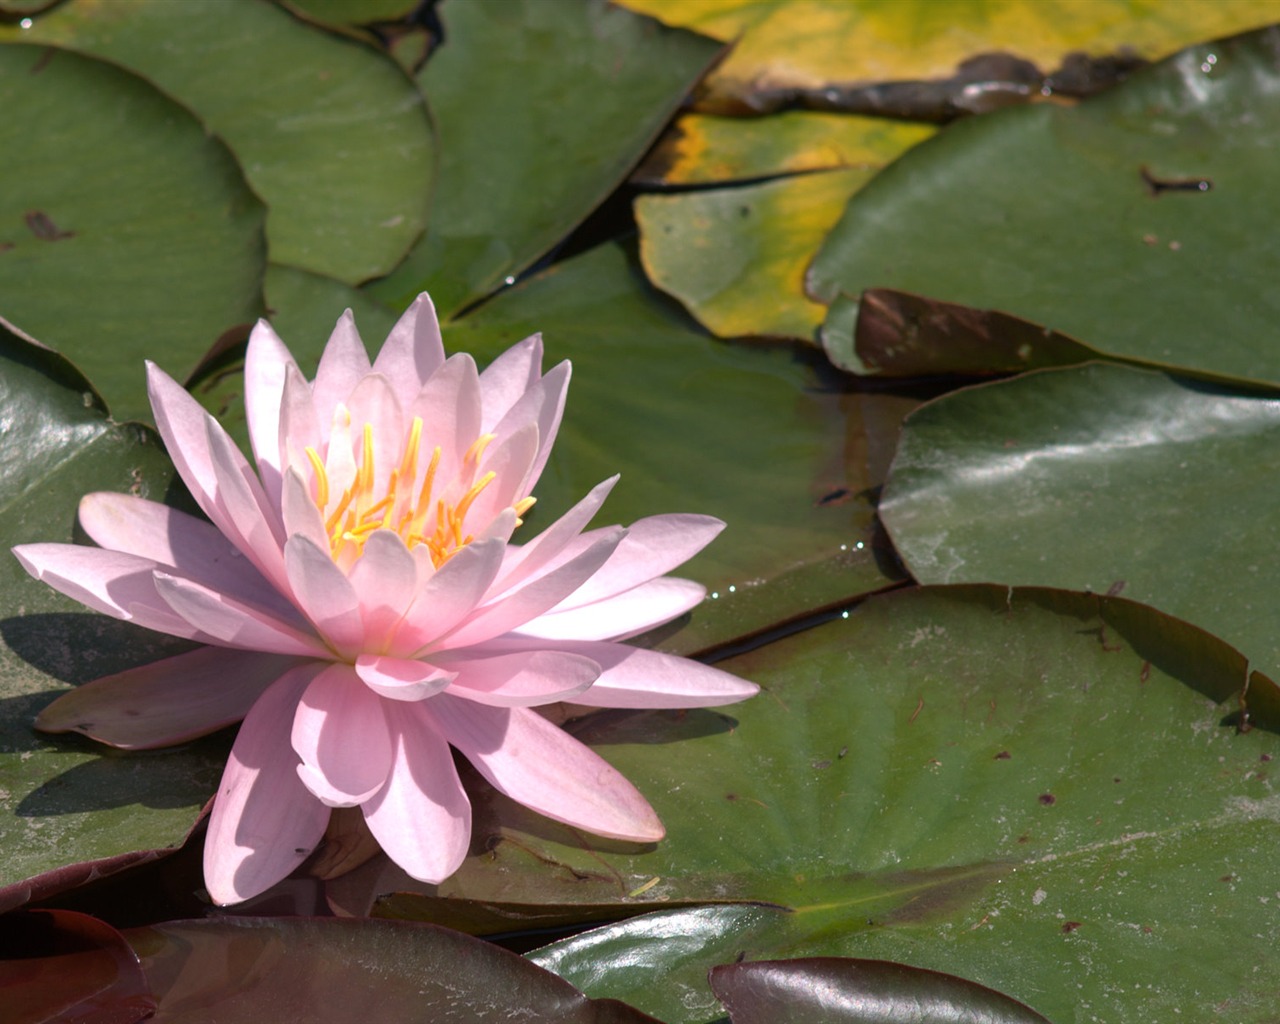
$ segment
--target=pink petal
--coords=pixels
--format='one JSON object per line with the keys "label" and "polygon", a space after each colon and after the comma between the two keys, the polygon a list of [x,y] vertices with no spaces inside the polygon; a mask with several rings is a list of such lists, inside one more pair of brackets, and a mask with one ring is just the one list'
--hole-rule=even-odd
{"label": "pink petal", "polygon": [[155,573],[167,568],[151,560],[130,554],[91,547],[66,544],[30,544],[13,547],[13,553],[30,574],[59,592],[96,611],[170,635],[206,642],[216,642],[214,637],[174,612],[156,588]]}
{"label": "pink petal", "polygon": [[500,538],[478,540],[460,550],[423,584],[408,611],[393,643],[393,653],[411,655],[434,643],[473,611],[488,589],[501,565],[505,544]]}
{"label": "pink petal", "polygon": [[471,827],[471,808],[456,771],[450,749],[421,703],[394,705],[388,715],[395,739],[395,755],[386,787],[364,805],[364,815],[370,830],[391,859],[414,878],[437,885],[459,868],[467,852]]}
{"label": "pink petal", "polygon": [[247,349],[244,374],[245,408],[250,438],[264,489],[273,507],[279,509],[282,466],[280,460],[280,418],[282,397],[288,369],[296,366],[292,356],[272,327],[264,320],[259,320],[251,333]]}
{"label": "pink petal", "polygon": [[445,357],[436,312],[428,295],[424,292],[415,299],[392,329],[373,364],[373,371],[383,375],[396,389],[402,408],[408,408],[431,375],[443,364]]}
{"label": "pink petal", "polygon": [[551,640],[606,640],[630,637],[667,622],[697,606],[705,598],[706,588],[695,582],[673,577],[663,577],[638,586],[617,596],[591,604],[562,611],[554,610],[526,623],[519,628],[520,634]]}
{"label": "pink petal", "polygon": [[479,376],[483,409],[482,432],[490,432],[523,394],[540,380],[543,351],[541,334],[535,334],[517,343],[493,360]]}
{"label": "pink petal", "polygon": [[209,587],[269,609],[281,617],[301,622],[292,606],[218,529],[208,522],[161,504],[128,495],[109,492],[96,492],[83,497],[79,510],[80,523],[90,537],[105,549],[137,555],[177,570],[180,575],[193,579]]}
{"label": "pink petal", "polygon": [[224,515],[224,520],[214,519],[214,523],[254,564],[278,589],[285,590],[282,552],[285,536],[278,510],[271,508],[258,480],[239,450],[216,421],[210,418],[206,421],[208,429],[208,450],[216,483],[215,502]]}
{"label": "pink petal", "polygon": [[558,364],[525,393],[500,420],[493,432],[499,436],[517,429],[525,423],[532,422],[537,424],[540,442],[539,452],[530,469],[527,486],[532,488],[541,474],[556,438],[562,418],[571,370],[568,361]]}
{"label": "pink petal", "polygon": [[389,530],[377,530],[367,538],[362,554],[349,573],[350,583],[356,593],[362,616],[365,639],[364,650],[387,648],[424,581],[419,580],[418,564],[398,535]]}
{"label": "pink petal", "polygon": [[598,539],[577,557],[474,612],[465,622],[446,638],[448,647],[453,649],[474,645],[520,627],[562,601],[596,571],[610,556],[625,535],[625,531],[620,526],[598,531]]}
{"label": "pink petal", "polygon": [[715,668],[690,659],[619,643],[600,642],[557,643],[557,649],[587,657],[598,663],[603,671],[596,682],[577,702],[592,706],[618,708],[685,708],[717,706],[739,702],[755,695],[760,690],[757,685]]}
{"label": "pink petal", "polygon": [[577,654],[551,650],[492,655],[470,651],[441,652],[432,658],[443,668],[453,669],[457,674],[447,691],[461,698],[492,706],[503,707],[533,706],[572,699],[584,693],[599,676],[600,666],[588,657]]}
{"label": "pink petal", "polygon": [[708,545],[723,529],[725,524],[720,520],[707,516],[688,514],[668,514],[643,518],[628,526],[627,535],[613,555],[600,571],[566,600],[556,611],[561,611],[613,597],[641,584],[660,577],[681,565]]}
{"label": "pink petal", "polygon": [[421,418],[423,422],[422,439],[423,456],[419,460],[419,471],[414,488],[420,487],[432,449],[438,445],[442,452],[436,479],[447,484],[459,473],[464,454],[480,435],[481,405],[478,377],[474,360],[466,353],[449,357],[427,382],[406,413],[406,419]]}
{"label": "pink petal", "polygon": [[[301,471],[305,480],[310,480],[312,471],[305,452],[308,447],[314,448],[323,459],[327,449],[328,435],[322,431],[322,424],[316,409],[310,384],[296,367],[290,367],[287,371],[281,403],[279,433],[279,464],[282,470],[291,466]],[[324,424],[327,428],[331,409],[326,414]]]}
{"label": "pink petal", "polygon": [[524,428],[493,443],[485,451],[478,469],[478,475],[494,471],[495,477],[473,502],[467,515],[468,530],[474,533],[476,525],[486,525],[501,511],[527,496],[529,492],[526,483],[531,466],[537,455],[539,443],[535,424],[528,424]]}
{"label": "pink petal", "polygon": [[360,380],[347,402],[352,419],[352,431],[358,445],[362,443],[365,423],[372,427],[375,458],[374,487],[377,492],[385,491],[392,471],[399,466],[408,432],[408,425],[404,420],[399,400],[391,383],[379,374],[371,373]]}
{"label": "pink petal", "polygon": [[361,681],[374,693],[394,701],[407,702],[420,701],[441,691],[453,680],[457,673],[418,660],[363,654],[355,661],[355,671]]}
{"label": "pink petal", "polygon": [[207,588],[195,582],[158,571],[154,573],[155,590],[169,607],[196,630],[209,638],[208,642],[241,649],[331,660],[332,654],[317,637],[294,627],[264,611]]}
{"label": "pink petal", "polygon": [[367,353],[356,328],[352,312],[348,308],[339,319],[322,354],[312,388],[314,407],[321,423],[325,423],[339,403],[345,403],[357,384],[371,369]]}
{"label": "pink petal", "polygon": [[356,591],[344,573],[333,561],[328,551],[321,548],[304,535],[294,535],[285,546],[285,560],[290,585],[299,607],[307,618],[334,649],[346,656],[361,650],[364,643],[364,626]]}
{"label": "pink petal", "polygon": [[241,902],[261,893],[293,871],[319,843],[327,825],[330,810],[311,795],[296,774],[297,757],[289,741],[296,704],[308,684],[324,666],[308,665],[292,670],[265,691],[247,715],[228,759],[211,813],[204,850],[204,878],[211,898],[219,905]]}
{"label": "pink petal", "polygon": [[[355,806],[365,801],[384,785],[391,767],[392,743],[381,700],[362,684],[348,664],[335,664],[329,666],[312,680],[299,700],[291,731],[291,743],[307,772],[300,772],[300,777],[316,797],[330,806]],[[319,781],[320,785],[312,785],[309,780]]]}
{"label": "pink petal", "polygon": [[647,801],[618,771],[584,745],[528,708],[491,708],[440,693],[426,706],[451,744],[462,752],[498,791],[548,817],[611,838],[651,843],[662,838],[665,830]]}
{"label": "pink petal", "polygon": [[586,548],[587,544],[570,551],[567,546],[579,536],[601,506],[620,477],[616,475],[599,484],[572,508],[525,545],[509,548],[499,577],[494,586],[495,593],[502,593],[518,585],[548,567],[561,564]]}
{"label": "pink petal", "polygon": [[181,743],[239,721],[269,685],[298,663],[294,658],[211,647],[202,648],[92,681],[63,694],[40,712],[34,725],[48,733],[79,732],[103,743],[126,749],[145,749]]}
{"label": "pink petal", "polygon": [[304,536],[322,550],[329,546],[330,539],[325,530],[322,516],[313,499],[310,486],[302,474],[295,468],[290,467],[284,474],[282,490],[282,521],[287,537]]}

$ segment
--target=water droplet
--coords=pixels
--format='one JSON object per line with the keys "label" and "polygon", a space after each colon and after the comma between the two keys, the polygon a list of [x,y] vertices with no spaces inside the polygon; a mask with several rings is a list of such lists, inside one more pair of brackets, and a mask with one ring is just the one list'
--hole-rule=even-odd
{"label": "water droplet", "polygon": [[34,23],[32,18],[22,18],[19,23],[21,29],[26,30],[30,29]]}
{"label": "water droplet", "polygon": [[1217,56],[1211,53],[1206,55],[1205,59],[1200,66],[1202,73],[1208,74],[1212,72],[1217,62]]}
{"label": "water droplet", "polygon": [[505,284],[509,286],[514,284],[516,280],[515,276],[508,275],[504,279]]}
{"label": "water droplet", "polygon": [[841,618],[847,620],[849,617],[849,612],[850,611],[846,610],[841,612]]}
{"label": "water droplet", "polygon": [[855,543],[855,549],[860,551],[865,548],[865,543],[860,541]]}
{"label": "water droplet", "polygon": [[713,591],[710,595],[711,599],[718,599],[720,595],[719,594],[719,593]]}
{"label": "water droplet", "polygon": [[728,588],[728,593],[732,593],[736,592],[736,585],[730,585]]}

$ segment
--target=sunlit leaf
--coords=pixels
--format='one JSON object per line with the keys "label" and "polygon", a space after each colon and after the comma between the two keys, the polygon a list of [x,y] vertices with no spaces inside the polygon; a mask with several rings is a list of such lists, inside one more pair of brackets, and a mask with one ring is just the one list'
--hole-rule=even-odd
{"label": "sunlit leaf", "polygon": [[837,222],[849,197],[871,178],[873,170],[854,169],[799,175],[757,185],[639,197],[634,206],[642,237],[641,254],[651,281],[680,299],[705,327],[721,337],[761,335],[813,340],[827,309],[804,295],[804,272],[828,231]]}
{"label": "sunlit leaf", "polygon": [[[268,207],[267,233],[271,259],[355,284],[394,268],[424,227],[432,170],[430,127],[421,97],[395,64],[365,45],[326,33],[294,18],[275,5],[253,0],[112,0],[108,3],[64,3],[21,33],[22,39],[85,51],[133,70],[192,111],[233,150],[250,184]],[[121,204],[135,219],[146,204]]]}
{"label": "sunlit leaf", "polygon": [[1280,835],[1272,763],[1280,754],[1280,736],[1260,728],[1243,734],[1229,723],[1248,673],[1245,657],[1206,634],[1124,599],[999,587],[906,590],[871,598],[848,616],[731,659],[724,666],[765,685],[764,694],[721,714],[598,716],[577,729],[651,797],[669,832],[653,852],[582,851],[589,838],[531,824],[496,798],[482,802],[478,863],[465,867],[453,892],[517,896],[526,878],[531,900],[598,898],[612,891],[618,904],[654,908],[692,901],[754,900],[784,905],[673,909],[582,934],[540,951],[535,958],[594,996],[619,997],[669,1022],[707,1023],[721,1015],[704,981],[709,967],[735,961],[835,955],[887,960],[961,976],[1014,997],[1054,1021],[1071,1021],[1081,1009],[1101,1020],[1212,1019],[1218,1005],[1231,1005],[1233,1020],[1261,1024],[1273,1013],[1279,930],[1269,857]]}
{"label": "sunlit leaf", "polygon": [[[1275,343],[1280,297],[1264,283],[1280,274],[1280,253],[1260,226],[1280,215],[1280,194],[1271,186],[1278,166],[1273,142],[1280,125],[1280,70],[1274,57],[1280,30],[1270,30],[1224,42],[1200,44],[1132,78],[1118,89],[1071,109],[1042,104],[957,123],[907,154],[856,195],[812,266],[809,289],[824,302],[874,287],[894,288],[983,309],[1002,310],[1072,336],[1107,354],[1216,374],[1280,381],[1280,348]],[[829,353],[852,369],[853,304],[834,305],[823,330]]]}
{"label": "sunlit leaf", "polygon": [[254,318],[261,312],[262,207],[247,188],[226,148],[187,113],[139,79],[100,61],[34,46],[0,45],[0,242],[0,314],[74,360],[102,390],[117,419],[149,418],[142,372],[143,357],[152,357],[171,373],[184,376],[225,329]]}
{"label": "sunlit leaf", "polygon": [[442,315],[450,316],[513,279],[554,247],[616,188],[644,153],[719,47],[688,33],[674,31],[598,0],[581,3],[548,3],[543,0],[510,0],[497,4],[474,0],[451,0],[440,9],[446,39],[418,77],[438,126],[442,154],[427,234],[400,269],[373,289],[379,298],[402,308],[421,290],[430,290]]}

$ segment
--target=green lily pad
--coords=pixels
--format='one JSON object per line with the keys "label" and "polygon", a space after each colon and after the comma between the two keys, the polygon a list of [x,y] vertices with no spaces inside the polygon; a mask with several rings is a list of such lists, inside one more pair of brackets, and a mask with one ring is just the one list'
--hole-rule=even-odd
{"label": "green lily pad", "polygon": [[262,206],[249,191],[227,149],[183,109],[134,76],[95,59],[34,46],[0,44],[0,152],[0,278],[1,314],[74,360],[103,390],[117,419],[149,418],[141,362],[151,356],[173,375],[185,376],[224,330],[255,318],[261,310],[260,284],[263,267]]}
{"label": "green lily pad", "polygon": [[470,0],[451,0],[440,9],[446,37],[418,77],[438,125],[442,153],[428,232],[399,269],[372,289],[379,299],[405,307],[420,290],[430,290],[441,315],[446,318],[512,280],[559,243],[622,182],[668,121],[678,104],[719,51],[719,46],[693,34],[671,29],[598,0],[581,3],[547,3],[542,0],[509,0],[499,4]]}
{"label": "green lily pad", "polygon": [[804,272],[825,236],[838,219],[848,199],[874,175],[874,169],[848,169],[792,176],[756,185],[638,197],[634,209],[641,232],[644,267],[653,283],[682,301],[701,324],[720,337],[763,335],[813,340],[827,309],[804,295]]}
{"label": "green lily pad", "polygon": [[[296,19],[274,4],[245,0],[114,0],[110,3],[65,3],[20,34],[22,39],[86,52],[129,68],[190,109],[233,150],[249,182],[268,207],[267,234],[271,259],[354,284],[388,272],[398,264],[425,226],[433,157],[429,122],[421,96],[394,63],[368,46],[330,34]],[[120,203],[135,219],[147,204]],[[115,122],[105,117],[104,132]]]}
{"label": "green lily pad", "polygon": [[995,581],[1017,585],[1046,585],[1120,593],[1196,623],[1240,648],[1264,672],[1280,678],[1280,641],[1274,625],[1274,596],[1280,587],[1280,522],[1274,513],[1280,497],[1280,408],[1272,394],[1242,394],[1138,369],[1096,365],[1031,374],[1023,378],[955,393],[919,410],[909,421],[881,504],[881,515],[911,571],[923,583]]}
{"label": "green lily pad", "polygon": [[[0,455],[0,763],[0,909],[121,867],[150,851],[181,844],[218,781],[227,746],[225,738],[212,738],[177,749],[141,756],[107,752],[91,743],[36,734],[32,725],[35,714],[70,683],[78,683],[187,649],[179,642],[84,610],[28,576],[8,550],[17,543],[73,540],[77,501],[88,491],[116,489],[162,500],[175,486],[173,469],[155,433],[136,424],[113,424],[91,386],[64,358],[0,328],[0,409],[4,410],[4,440]],[[50,878],[27,880],[86,862],[97,862]]]}
{"label": "green lily pad", "polygon": [[[1280,297],[1264,283],[1280,275],[1280,253],[1260,226],[1280,216],[1280,196],[1272,186],[1278,167],[1273,141],[1280,128],[1280,72],[1274,56],[1280,29],[1268,29],[1225,41],[1200,44],[1133,76],[1120,87],[1070,108],[1041,104],[958,122],[906,154],[854,197],[810,269],[809,288],[814,297],[826,303],[874,287],[899,289],[977,308],[1000,310],[1072,336],[1109,355],[1223,376],[1280,382],[1280,348],[1275,343]],[[849,357],[855,303],[834,304],[824,327],[832,357],[853,370],[865,369]]]}
{"label": "green lily pad", "polygon": [[[1056,1021],[1075,1020],[1081,1010],[1101,1020],[1213,1019],[1216,1006],[1230,1005],[1233,1020],[1262,1023],[1274,1012],[1278,920],[1270,853],[1280,835],[1273,765],[1280,737],[1260,728],[1243,734],[1227,722],[1248,674],[1243,656],[1203,633],[1124,599],[1042,590],[960,587],[910,590],[874,597],[845,617],[729,660],[724,667],[764,684],[761,696],[718,715],[637,715],[588,718],[578,730],[651,797],[669,833],[652,852],[581,851],[567,833],[485,814],[485,877],[467,865],[455,889],[476,894],[483,884],[512,897],[540,858],[539,900],[615,892],[618,904],[672,908],[563,940],[534,956],[591,995],[623,999],[673,1024],[711,1021],[721,1014],[704,981],[714,964],[806,956],[846,956],[888,960],[956,975],[1005,993]],[[740,904],[679,908],[697,900]]]}

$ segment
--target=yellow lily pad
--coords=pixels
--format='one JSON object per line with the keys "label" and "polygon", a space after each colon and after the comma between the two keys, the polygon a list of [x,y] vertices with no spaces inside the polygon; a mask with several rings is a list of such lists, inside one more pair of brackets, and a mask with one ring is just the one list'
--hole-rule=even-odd
{"label": "yellow lily pad", "polygon": [[740,118],[692,113],[681,116],[632,177],[637,183],[667,185],[703,184],[768,177],[782,174],[844,168],[880,168],[935,132],[932,126],[876,118],[793,110],[767,118]]}
{"label": "yellow lily pad", "polygon": [[812,340],[827,308],[810,300],[804,293],[804,271],[826,235],[838,220],[849,197],[874,175],[874,169],[855,168],[794,176],[753,186],[638,197],[634,208],[641,232],[641,258],[651,282],[678,298],[705,327],[720,337],[777,336]]}

